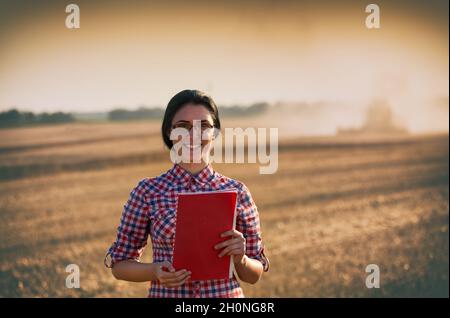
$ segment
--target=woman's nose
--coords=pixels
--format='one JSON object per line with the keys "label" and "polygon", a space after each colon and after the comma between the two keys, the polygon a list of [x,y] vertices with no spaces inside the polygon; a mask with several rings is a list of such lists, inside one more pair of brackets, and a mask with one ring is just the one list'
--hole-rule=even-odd
{"label": "woman's nose", "polygon": [[190,131],[189,129],[189,133],[191,140],[195,137],[201,138],[201,130],[194,127],[191,127]]}

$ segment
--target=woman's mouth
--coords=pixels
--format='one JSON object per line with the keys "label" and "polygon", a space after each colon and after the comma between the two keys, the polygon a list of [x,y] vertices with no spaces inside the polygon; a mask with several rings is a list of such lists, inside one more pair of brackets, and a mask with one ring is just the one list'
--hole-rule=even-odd
{"label": "woman's mouth", "polygon": [[183,144],[183,147],[191,150],[199,149],[201,146],[201,144],[195,144],[197,145],[191,144]]}

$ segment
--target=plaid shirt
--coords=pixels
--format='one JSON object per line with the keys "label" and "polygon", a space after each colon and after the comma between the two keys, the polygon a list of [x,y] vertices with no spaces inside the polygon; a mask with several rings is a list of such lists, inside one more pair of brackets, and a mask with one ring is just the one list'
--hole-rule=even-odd
{"label": "plaid shirt", "polygon": [[[243,183],[224,176],[214,171],[210,164],[194,176],[177,164],[169,170],[156,178],[145,178],[132,190],[128,200],[124,207],[119,227],[116,242],[109,248],[104,264],[109,267],[121,260],[132,259],[139,260],[147,243],[148,234],[151,238],[153,253],[153,262],[173,261],[174,236],[176,220],[177,193],[186,192],[224,190],[238,190],[236,228],[246,239],[246,255],[251,258],[259,260],[263,265],[264,271],[268,270],[269,262],[264,253],[264,248],[262,243],[258,210],[247,187]],[[231,279],[200,281],[189,281],[180,287],[172,288],[166,288],[156,281],[152,281],[148,297],[216,297],[220,298],[237,297],[244,297],[243,292],[234,274]],[[109,254],[111,258],[111,264],[105,263]]]}

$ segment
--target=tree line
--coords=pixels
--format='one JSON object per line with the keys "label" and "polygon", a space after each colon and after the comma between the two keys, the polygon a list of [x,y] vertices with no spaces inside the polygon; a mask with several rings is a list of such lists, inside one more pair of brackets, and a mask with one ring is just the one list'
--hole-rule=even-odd
{"label": "tree line", "polygon": [[24,111],[20,111],[16,109],[12,109],[0,113],[0,127],[13,127],[40,124],[65,123],[75,121],[75,118],[70,113],[58,112],[51,113],[45,112],[37,114],[32,112]]}
{"label": "tree line", "polygon": [[[120,108],[113,110],[108,113],[108,119],[112,121],[137,120],[144,119],[162,119],[164,115],[164,109],[160,107],[147,108],[145,107],[141,107],[136,110],[129,110]],[[238,105],[228,106],[219,107],[219,112],[221,116],[228,117],[236,117],[256,115],[265,112],[269,106],[268,103],[260,102],[262,103],[256,103],[249,106],[242,106]]]}
{"label": "tree line", "polygon": [[[46,112],[40,113],[37,114],[29,111],[20,111],[16,109],[11,109],[6,111],[0,112],[0,128],[45,124],[67,123],[81,120],[77,116],[71,113],[59,112],[50,113]],[[107,120],[114,121],[141,120],[153,119],[160,120],[164,117],[164,109],[160,107],[146,108],[148,107],[141,107],[136,110],[129,110],[122,108],[118,108],[105,113]],[[268,103],[256,103],[249,106],[242,106],[238,105],[219,107],[220,114],[224,117],[242,117],[260,114],[266,111],[268,107]]]}

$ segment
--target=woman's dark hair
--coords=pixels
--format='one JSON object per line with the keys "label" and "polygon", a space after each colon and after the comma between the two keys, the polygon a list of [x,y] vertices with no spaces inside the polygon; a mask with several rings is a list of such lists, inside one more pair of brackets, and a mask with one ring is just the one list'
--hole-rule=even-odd
{"label": "woman's dark hair", "polygon": [[172,140],[170,140],[170,132],[172,124],[172,121],[176,113],[183,107],[188,104],[192,104],[201,105],[205,107],[210,113],[212,117],[214,127],[220,130],[221,126],[219,116],[218,108],[214,101],[210,96],[205,93],[198,90],[192,90],[188,89],[180,92],[173,96],[169,102],[165,111],[161,129],[163,140],[166,146],[170,149],[172,148],[173,144]]}

